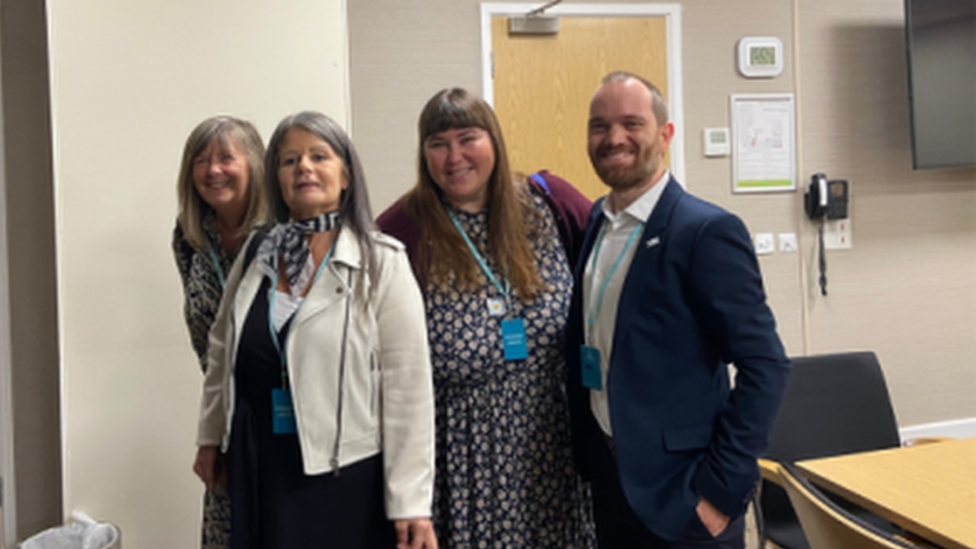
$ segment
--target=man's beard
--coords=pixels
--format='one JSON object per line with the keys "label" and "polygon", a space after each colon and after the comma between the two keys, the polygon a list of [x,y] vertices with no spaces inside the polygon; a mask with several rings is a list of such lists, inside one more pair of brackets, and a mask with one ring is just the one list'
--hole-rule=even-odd
{"label": "man's beard", "polygon": [[660,160],[656,158],[657,145],[640,149],[633,165],[629,166],[616,165],[606,161],[602,150],[598,154],[602,157],[593,163],[596,173],[605,184],[615,190],[624,190],[636,187],[647,182],[657,170]]}

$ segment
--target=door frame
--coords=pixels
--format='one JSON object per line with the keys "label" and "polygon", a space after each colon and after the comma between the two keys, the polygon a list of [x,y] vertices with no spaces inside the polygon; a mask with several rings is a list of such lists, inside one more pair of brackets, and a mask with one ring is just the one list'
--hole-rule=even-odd
{"label": "door frame", "polygon": [[[564,17],[664,17],[666,28],[669,116],[679,138],[672,140],[670,148],[671,158],[670,170],[676,179],[685,186],[685,170],[683,104],[681,33],[681,5],[676,3],[645,4],[559,4],[545,11],[549,15]],[[494,16],[521,16],[538,7],[539,3],[481,3],[482,97],[493,106],[493,57],[491,21]]]}
{"label": "door frame", "polygon": [[[5,220],[0,226],[0,549],[4,547],[13,547],[17,539],[15,474],[14,465],[13,399],[11,338],[9,259],[8,252],[7,227]],[[0,113],[0,211],[4,220],[6,219],[7,204],[6,197],[6,167],[3,128],[5,127],[2,113]],[[0,90],[0,102],[2,102],[2,90]]]}

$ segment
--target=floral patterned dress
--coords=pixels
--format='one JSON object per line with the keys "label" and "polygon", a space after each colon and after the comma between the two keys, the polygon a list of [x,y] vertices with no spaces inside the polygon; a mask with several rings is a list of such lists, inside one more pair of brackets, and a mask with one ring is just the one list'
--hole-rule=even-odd
{"label": "floral patterned dress", "polygon": [[[210,254],[196,250],[185,240],[182,228],[178,224],[174,230],[172,246],[184,288],[184,315],[194,349],[202,371],[206,371],[206,356],[208,335],[221,301],[223,289]],[[205,494],[201,539],[201,549],[229,549],[230,523],[230,499],[224,490],[207,490]],[[229,254],[223,249],[216,226],[214,214],[211,210],[203,219],[201,224],[205,235],[220,264],[220,268],[224,276],[228,273],[241,246]]]}
{"label": "floral patterned dress", "polygon": [[[522,301],[513,287],[509,318],[524,318],[528,351],[527,360],[505,361],[499,319],[488,314],[486,299],[500,294],[487,279],[477,292],[458,292],[452,283],[443,288],[431,283],[425,296],[435,389],[437,443],[434,512],[435,527],[442,549],[499,548],[511,549],[588,548],[595,544],[588,496],[572,464],[568,405],[564,382],[563,335],[572,287],[572,275],[551,215],[541,198],[533,197],[544,218],[544,226],[531,246],[540,275],[547,287],[531,302]],[[490,268],[501,281],[500,272],[492,263],[487,238],[488,214],[453,211]]]}

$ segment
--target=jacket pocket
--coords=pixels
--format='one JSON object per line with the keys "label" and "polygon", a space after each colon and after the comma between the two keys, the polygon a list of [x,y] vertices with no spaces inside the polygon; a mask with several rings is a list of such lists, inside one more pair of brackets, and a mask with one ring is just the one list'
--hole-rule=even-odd
{"label": "jacket pocket", "polygon": [[705,448],[711,443],[712,435],[712,425],[704,425],[702,426],[696,426],[665,430],[663,433],[664,445],[666,450],[676,452],[694,450]]}

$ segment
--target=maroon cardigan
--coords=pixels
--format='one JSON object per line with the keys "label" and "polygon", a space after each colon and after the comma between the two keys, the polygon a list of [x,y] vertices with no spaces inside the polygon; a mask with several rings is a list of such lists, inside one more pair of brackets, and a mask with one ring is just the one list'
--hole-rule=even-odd
{"label": "maroon cardigan", "polygon": [[[541,196],[547,203],[554,217],[571,269],[575,268],[593,203],[568,182],[542,169],[539,174],[545,181],[549,191],[530,177],[528,180],[533,192]],[[398,200],[378,217],[376,222],[379,229],[404,243],[416,277],[424,288],[425,283],[416,264],[420,235],[419,229],[406,213]]]}

